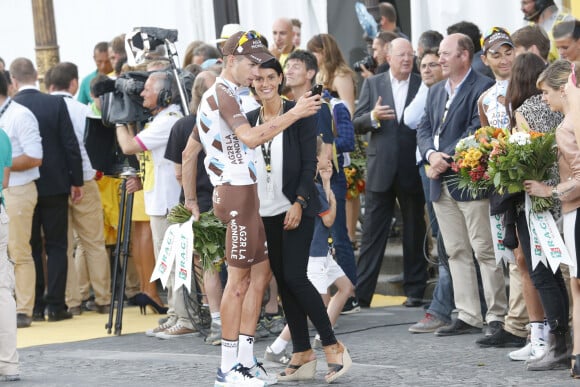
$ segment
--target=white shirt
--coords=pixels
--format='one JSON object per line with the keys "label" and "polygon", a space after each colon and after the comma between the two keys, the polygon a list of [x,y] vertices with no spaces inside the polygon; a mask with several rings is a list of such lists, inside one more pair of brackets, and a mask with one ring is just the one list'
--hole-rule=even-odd
{"label": "white shirt", "polygon": [[453,94],[451,90],[451,84],[449,79],[446,80],[445,86],[445,90],[446,90],[448,94],[449,100],[448,102],[450,106],[453,101],[453,100],[458,93],[461,87],[462,86],[469,75],[473,70],[472,71],[471,66],[468,70],[468,71],[464,77],[461,81],[455,88],[453,92]]}
{"label": "white shirt", "polygon": [[144,151],[140,157],[143,162],[143,184],[145,207],[146,214],[152,216],[165,216],[171,208],[178,204],[181,188],[175,176],[173,163],[164,157],[167,144],[172,127],[182,116],[179,106],[172,104],[157,114],[152,121],[145,126],[145,129],[135,136],[136,141],[138,142]]}
{"label": "white shirt", "polygon": [[[425,108],[429,87],[422,82],[420,87],[417,93],[414,98],[409,105],[405,108],[404,115],[404,122],[411,130],[416,130],[421,119],[424,114]],[[418,146],[416,149],[416,160],[418,164],[422,159]]]}
{"label": "white shirt", "polygon": [[405,108],[404,115],[404,122],[406,126],[413,130],[416,130],[424,113],[429,87],[422,82],[420,87],[417,93],[414,98],[409,105]]}
{"label": "white shirt", "polygon": [[[272,216],[276,216],[289,210],[292,204],[287,198],[282,191],[283,179],[283,133],[280,133],[273,138],[271,145],[270,154],[271,173],[267,173],[264,157],[260,147],[256,147],[256,168],[258,172],[258,194],[260,201],[259,213],[261,217]],[[263,146],[268,150],[268,142]]]}
{"label": "white shirt", "polygon": [[394,107],[395,109],[397,120],[400,124],[404,112],[406,99],[408,93],[410,73],[406,80],[398,81],[393,75],[390,69],[389,74],[392,87],[392,92],[395,105]]}
{"label": "white shirt", "polygon": [[65,97],[64,98],[67,108],[79,146],[82,160],[83,174],[83,181],[93,180],[96,172],[93,168],[84,144],[84,138],[87,118],[91,113],[90,108],[74,99],[71,94],[65,91],[57,91],[50,94],[53,95]]}
{"label": "white shirt", "polygon": [[[0,108],[0,112],[9,102],[10,104],[4,113],[0,118],[0,126],[7,134],[11,141],[13,158],[20,156],[24,154],[30,157],[38,159],[42,159],[43,155],[42,142],[39,130],[39,125],[37,120],[33,113],[26,107],[8,98]],[[9,187],[25,185],[39,178],[39,167],[34,167],[24,171],[11,171],[9,179]]]}

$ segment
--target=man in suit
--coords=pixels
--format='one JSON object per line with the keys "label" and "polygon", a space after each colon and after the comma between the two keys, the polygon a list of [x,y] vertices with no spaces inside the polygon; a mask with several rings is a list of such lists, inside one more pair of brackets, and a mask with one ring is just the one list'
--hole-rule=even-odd
{"label": "man in suit", "polygon": [[480,268],[487,308],[486,319],[491,328],[501,328],[507,308],[507,299],[502,268],[496,265],[492,241],[489,217],[489,200],[485,198],[473,199],[456,188],[452,183],[455,175],[450,168],[451,157],[459,140],[471,134],[480,127],[477,103],[479,96],[493,84],[492,80],[471,69],[474,50],[473,42],[465,34],[451,34],[442,41],[439,48],[440,59],[443,75],[448,80],[439,82],[429,90],[424,114],[417,130],[418,145],[423,159],[431,165],[426,175],[430,178],[430,194],[449,259],[456,307],[459,311],[458,318],[451,325],[439,328],[434,334],[442,336],[481,332],[483,321],[480,305],[475,264],[472,253],[473,249]]}
{"label": "man in suit", "polygon": [[413,99],[421,83],[420,77],[412,72],[414,54],[411,43],[402,37],[391,41],[387,57],[390,67],[389,72],[376,75],[365,80],[362,87],[358,105],[354,115],[354,126],[357,133],[363,134],[370,131],[370,139],[367,151],[367,166],[366,205],[360,254],[357,270],[357,281],[356,292],[360,305],[368,307],[372,299],[388,239],[396,199],[400,204],[403,220],[404,291],[407,297],[406,306],[419,306],[422,302],[427,280],[426,262],[422,253],[423,240],[425,233],[424,210],[424,201],[421,182],[415,157],[416,141],[415,132],[405,125],[402,118],[404,109]]}
{"label": "man in suit", "polygon": [[[65,305],[65,291],[67,275],[67,253],[68,199],[70,194],[73,203],[78,203],[82,199],[83,171],[79,146],[67,109],[65,101],[60,97],[52,96],[40,92],[36,86],[37,73],[31,61],[25,58],[17,58],[11,64],[10,71],[13,82],[18,92],[13,99],[28,108],[36,117],[42,139],[43,161],[40,167],[40,177],[36,182],[38,193],[38,199],[33,217],[31,239],[32,252],[36,268],[36,281],[37,293],[34,310],[35,316],[44,320],[44,308],[46,305],[49,322],[72,318]],[[44,292],[44,281],[42,261],[43,244],[41,234],[41,228],[44,235],[44,245],[47,256],[48,283],[44,299],[39,299]]]}

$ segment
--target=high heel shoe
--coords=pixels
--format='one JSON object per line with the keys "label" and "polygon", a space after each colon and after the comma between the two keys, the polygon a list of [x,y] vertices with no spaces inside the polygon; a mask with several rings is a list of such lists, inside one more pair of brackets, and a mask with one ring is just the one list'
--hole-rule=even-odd
{"label": "high heel shoe", "polygon": [[336,344],[323,347],[328,361],[329,355],[342,354],[342,364],[328,362],[328,371],[325,377],[326,382],[331,383],[343,375],[351,368],[352,364],[352,360],[346,347],[342,342],[338,341]]}
{"label": "high heel shoe", "polygon": [[310,380],[314,378],[316,371],[317,364],[317,360],[315,359],[300,365],[288,364],[286,368],[294,370],[295,371],[287,375],[285,371],[277,375],[277,380],[280,382],[289,381]]}
{"label": "high heel shoe", "polygon": [[140,293],[136,295],[135,301],[138,306],[139,304],[141,314],[146,315],[147,307],[148,305],[154,313],[161,314],[167,314],[168,308],[160,305],[145,293]]}

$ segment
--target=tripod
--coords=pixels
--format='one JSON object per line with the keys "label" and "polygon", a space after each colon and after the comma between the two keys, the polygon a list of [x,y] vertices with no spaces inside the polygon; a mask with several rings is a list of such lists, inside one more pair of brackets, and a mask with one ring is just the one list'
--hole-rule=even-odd
{"label": "tripod", "polygon": [[[111,298],[112,302],[109,311],[108,321],[105,326],[108,334],[111,334],[113,323],[113,315],[116,304],[116,317],[114,335],[121,335],[124,300],[124,295],[126,283],[127,262],[128,260],[132,216],[134,193],[127,193],[126,183],[128,178],[137,176],[135,168],[130,167],[125,167],[120,176],[123,180],[121,187],[121,198],[119,208],[119,216],[116,243],[114,253],[114,268],[112,292]],[[117,290],[117,279],[121,257],[123,261],[121,267],[121,279],[119,288]]]}

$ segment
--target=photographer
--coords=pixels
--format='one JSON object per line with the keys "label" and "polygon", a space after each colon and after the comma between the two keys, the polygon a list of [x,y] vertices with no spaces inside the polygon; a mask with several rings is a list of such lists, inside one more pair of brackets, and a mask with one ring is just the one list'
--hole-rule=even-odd
{"label": "photographer", "polygon": [[394,32],[383,31],[378,33],[374,39],[371,47],[372,49],[372,58],[370,55],[354,63],[354,70],[361,73],[361,76],[365,79],[373,75],[386,72],[389,70],[389,65],[387,61],[387,53],[390,42],[398,37]]}
{"label": "photographer", "polygon": [[[157,258],[164,234],[168,226],[166,216],[169,210],[179,202],[180,186],[174,175],[172,162],[164,158],[164,154],[172,126],[182,115],[179,106],[175,104],[176,99],[175,94],[176,89],[175,81],[169,72],[155,71],[147,78],[144,88],[140,95],[143,99],[143,107],[149,110],[153,117],[152,121],[147,123],[142,131],[135,135],[132,125],[117,123],[116,130],[118,142],[124,154],[139,154],[141,164],[142,180],[136,179],[130,179],[127,183],[127,189],[129,193],[144,189],[145,213],[149,215],[155,256]],[[142,306],[149,305],[159,312],[165,309],[156,301],[144,293],[137,301]]]}

